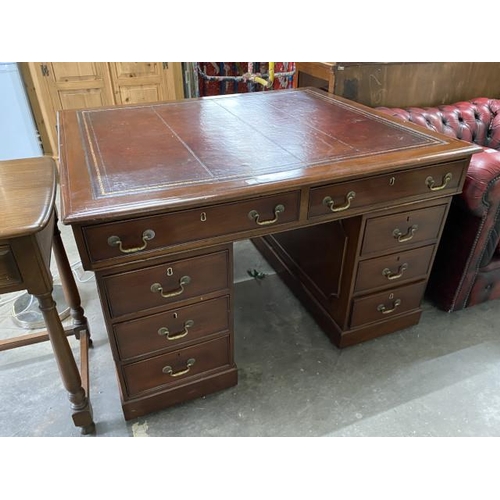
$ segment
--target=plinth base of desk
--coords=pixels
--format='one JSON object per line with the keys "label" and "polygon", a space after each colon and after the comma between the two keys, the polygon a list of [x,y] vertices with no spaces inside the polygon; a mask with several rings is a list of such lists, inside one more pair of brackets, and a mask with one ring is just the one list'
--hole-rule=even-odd
{"label": "plinth base of desk", "polygon": [[335,324],[336,330],[328,330],[324,328],[325,332],[336,346],[340,348],[346,347],[370,340],[375,338],[411,327],[419,323],[422,311],[421,308],[402,315],[388,321],[381,323],[373,323],[360,328],[341,332]]}
{"label": "plinth base of desk", "polygon": [[185,384],[173,387],[160,392],[126,401],[122,401],[122,408],[125,420],[130,420],[184,402],[208,395],[237,385],[238,379],[237,368],[234,366],[226,370],[206,377],[201,380],[192,381]]}
{"label": "plinth base of desk", "polygon": [[341,348],[353,345],[404,329],[418,324],[421,316],[422,310],[418,308],[385,321],[367,324],[357,328],[343,330],[305,284],[299,278],[292,270],[298,267],[296,263],[289,260],[284,253],[274,248],[272,244],[272,238],[252,238],[252,242],[269,264],[276,270],[277,274],[301,302],[336,347]]}

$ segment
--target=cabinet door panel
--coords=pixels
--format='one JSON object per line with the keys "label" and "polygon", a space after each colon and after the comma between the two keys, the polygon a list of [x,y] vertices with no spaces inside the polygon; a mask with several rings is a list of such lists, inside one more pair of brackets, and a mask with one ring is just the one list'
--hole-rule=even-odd
{"label": "cabinet door panel", "polygon": [[162,100],[160,96],[161,91],[158,86],[152,85],[139,85],[135,86],[122,86],[120,92],[120,97],[123,103],[140,103],[157,102]]}
{"label": "cabinet door panel", "polygon": [[[67,82],[75,82],[92,80],[97,81],[102,80],[102,66],[98,63],[86,62],[82,63],[72,62],[67,62],[63,63],[51,63],[50,67],[52,71],[51,72],[53,76],[52,78],[56,83]],[[49,71],[49,77],[50,75],[50,69]]]}
{"label": "cabinet door panel", "polygon": [[109,66],[112,79],[115,98],[117,104],[129,104],[164,101],[174,99],[179,99],[183,97],[182,86],[182,72],[180,63],[144,62],[110,62]]}
{"label": "cabinet door panel", "polygon": [[[82,106],[90,106],[111,105],[114,103],[111,89],[111,84],[108,71],[105,63],[52,63],[47,64],[48,72],[45,77],[55,112],[62,109],[74,109]],[[85,93],[90,94],[85,97]]]}
{"label": "cabinet door panel", "polygon": [[161,63],[151,62],[117,62],[115,63],[110,63],[115,66],[115,69],[117,78],[132,78],[147,77],[151,76],[160,77],[160,69],[159,67]]}

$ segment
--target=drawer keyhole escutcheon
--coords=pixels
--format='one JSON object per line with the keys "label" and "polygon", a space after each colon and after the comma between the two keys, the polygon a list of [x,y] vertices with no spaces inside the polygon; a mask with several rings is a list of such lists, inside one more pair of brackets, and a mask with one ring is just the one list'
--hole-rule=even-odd
{"label": "drawer keyhole escutcheon", "polygon": [[195,363],[195,358],[189,358],[186,364],[186,369],[179,371],[174,373],[172,367],[167,365],[162,370],[162,372],[173,377],[177,377],[186,374],[190,371],[190,369]]}
{"label": "drawer keyhole escutcheon", "polygon": [[405,242],[409,241],[413,238],[415,234],[418,229],[418,226],[419,225],[415,224],[410,227],[405,235],[399,230],[401,229],[395,229],[393,232],[393,236],[400,242]]}
{"label": "drawer keyhole escutcheon", "polygon": [[168,276],[173,276],[174,272],[173,274],[173,270],[170,266],[168,269],[167,267],[166,274]]}
{"label": "drawer keyhole escutcheon", "polygon": [[435,186],[435,182],[432,176],[428,176],[425,181],[426,184],[428,188],[432,191],[438,191],[444,189],[452,179],[452,173],[448,171],[443,178],[442,183],[441,185]]}
{"label": "drawer keyhole escutcheon", "polygon": [[259,220],[260,216],[257,210],[251,210],[248,215],[249,219],[254,220],[256,224],[260,226],[264,226],[276,223],[278,220],[279,214],[284,212],[285,208],[283,204],[278,204],[274,209],[274,217],[273,219],[261,221]]}
{"label": "drawer keyhole escutcheon", "polygon": [[202,212],[200,216],[200,220],[203,222],[207,220],[207,217],[206,212]]}
{"label": "drawer keyhole escutcheon", "polygon": [[147,242],[151,240],[155,237],[155,231],[148,229],[143,232],[142,237],[143,245],[138,247],[127,248],[123,248],[122,242],[119,236],[110,236],[108,239],[108,245],[112,247],[118,247],[120,251],[125,254],[133,253],[138,252],[144,250],[147,246]]}
{"label": "drawer keyhole escutcheon", "polygon": [[179,281],[179,288],[173,291],[165,293],[160,283],[156,283],[152,284],[150,290],[154,293],[159,293],[164,298],[169,298],[174,297],[180,295],[185,291],[184,286],[191,282],[191,278],[188,276],[183,276]]}
{"label": "drawer keyhole escutcheon", "polygon": [[182,332],[174,334],[171,333],[167,327],[162,327],[158,330],[158,334],[167,338],[167,340],[172,341],[180,339],[188,335],[189,331],[189,327],[190,328],[194,326],[194,320],[187,320],[184,324],[184,328]]}
{"label": "drawer keyhole escutcheon", "polygon": [[336,207],[334,205],[335,203],[333,199],[329,196],[325,197],[322,202],[324,206],[325,205],[329,208],[331,212],[339,212],[347,209],[350,208],[351,202],[355,197],[356,195],[355,191],[351,191],[347,193],[345,203]]}
{"label": "drawer keyhole escutcheon", "polygon": [[408,269],[408,264],[404,262],[398,269],[397,273],[393,275],[392,271],[388,268],[383,269],[382,274],[384,276],[389,280],[393,280],[398,279],[402,277],[404,272]]}
{"label": "drawer keyhole escutcheon", "polygon": [[389,181],[389,185],[392,186],[395,184],[395,177],[391,177]]}
{"label": "drawer keyhole escutcheon", "polygon": [[389,309],[388,310],[384,304],[380,304],[377,308],[377,310],[383,314],[389,314],[396,310],[396,309],[401,303],[401,299],[396,299],[393,303],[393,307]]}

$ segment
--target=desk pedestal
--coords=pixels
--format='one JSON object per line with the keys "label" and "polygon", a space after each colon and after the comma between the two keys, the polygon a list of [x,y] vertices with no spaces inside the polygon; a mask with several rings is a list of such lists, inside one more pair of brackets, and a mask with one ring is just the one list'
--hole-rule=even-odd
{"label": "desk pedestal", "polygon": [[[442,200],[437,204],[416,204],[395,210],[356,217],[252,239],[253,243],[293,292],[303,303],[335,345],[341,348],[409,327],[418,323],[422,312],[421,305],[436,249],[436,242],[440,235],[450,203]],[[405,224],[404,235],[399,234],[401,224]],[[412,236],[411,227],[419,227]]]}

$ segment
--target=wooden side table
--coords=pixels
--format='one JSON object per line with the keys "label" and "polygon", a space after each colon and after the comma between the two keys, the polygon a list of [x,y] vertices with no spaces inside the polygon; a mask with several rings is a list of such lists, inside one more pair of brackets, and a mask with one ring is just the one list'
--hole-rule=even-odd
{"label": "wooden side table", "polygon": [[322,88],[330,93],[334,93],[335,89],[335,69],[337,63],[331,62],[296,62],[295,87],[301,87],[310,86]]}
{"label": "wooden side table", "polygon": [[[50,340],[64,387],[68,391],[74,425],[81,428],[82,434],[89,434],[95,429],[89,395],[88,350],[91,344],[90,333],[78,291],[57,225],[55,202],[57,182],[57,171],[54,161],[47,157],[4,161],[0,162],[0,211],[2,218],[0,225],[0,294],[25,290],[37,298],[48,331],[25,335],[0,341],[0,351]],[[59,317],[52,295],[53,279],[50,269],[51,250],[53,249],[66,300],[70,308],[73,324],[71,328],[64,328]],[[81,370],[77,365],[66,335],[73,335],[80,340],[81,358]]]}

